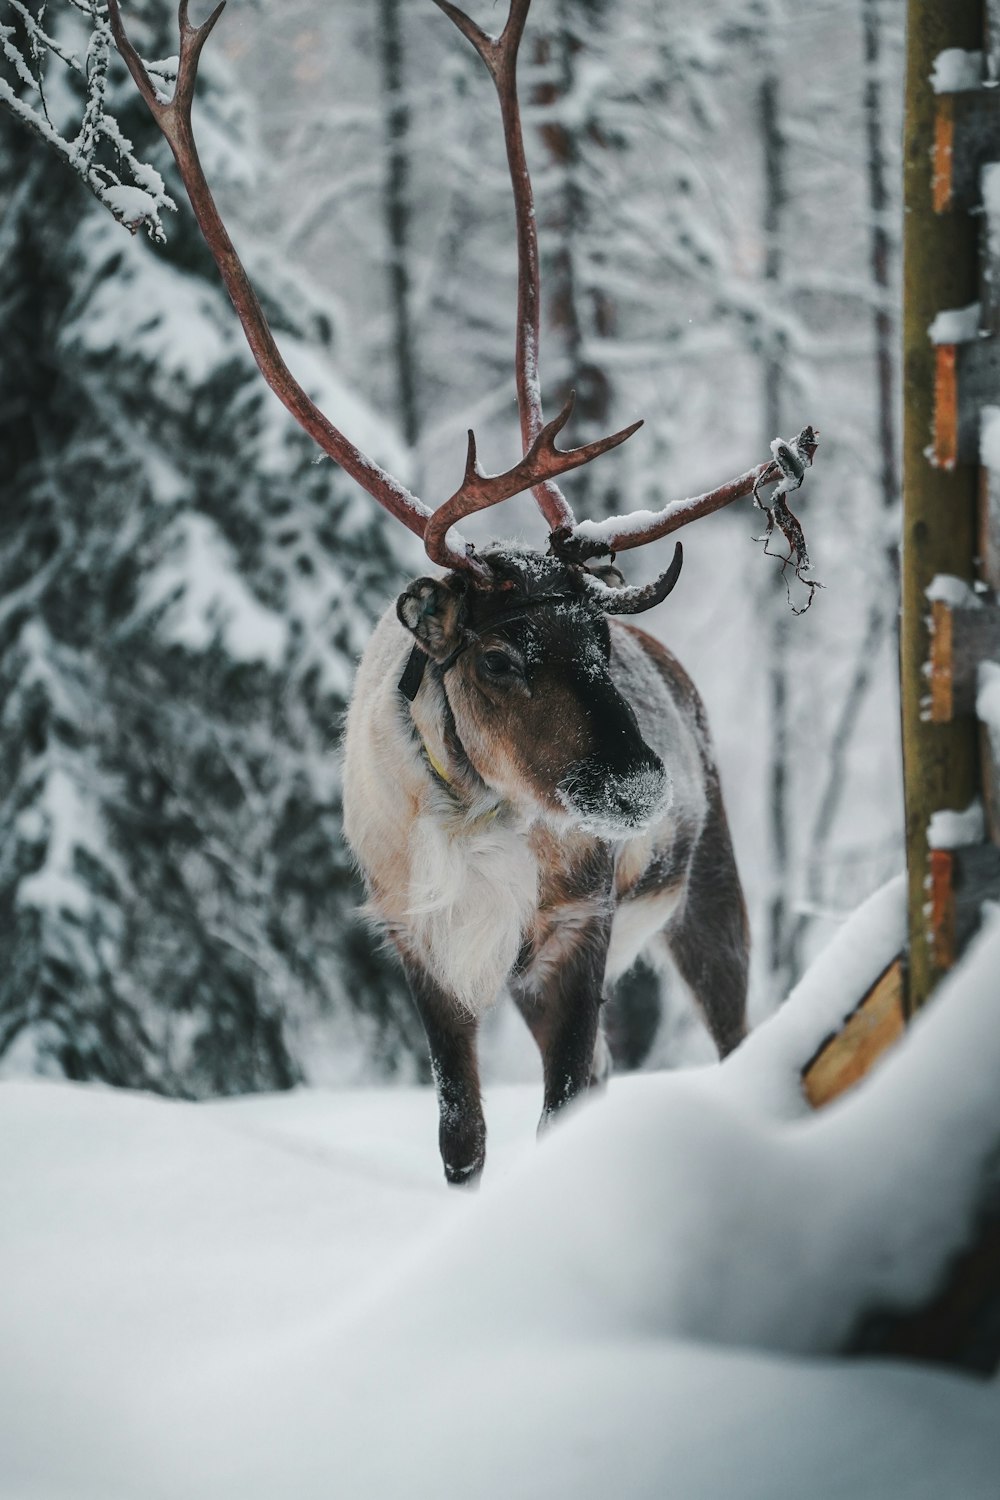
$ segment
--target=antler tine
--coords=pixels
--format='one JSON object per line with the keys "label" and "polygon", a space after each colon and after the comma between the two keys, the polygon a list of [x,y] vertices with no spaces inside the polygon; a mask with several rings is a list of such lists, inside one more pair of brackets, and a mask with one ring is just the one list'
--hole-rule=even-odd
{"label": "antler tine", "polygon": [[[125,30],[117,0],[108,0],[109,16],[116,44],[137,86],[172,151],[198,223],[235,308],[256,361],[268,384],[291,414],[327,454],[388,511],[421,537],[431,512],[427,506],[353,444],[323,414],[292,375],[280,353],[255,292],[218,211],[200,163],[191,125],[191,111],[201,50],[224,9],[224,0],[201,26],[189,25],[187,0],[181,0],[178,16],[180,48],[177,82],[172,100],[161,99]],[[449,554],[446,565],[470,570],[470,565],[464,553]]]}
{"label": "antler tine", "polygon": [[186,113],[189,121],[197,78],[197,73],[201,52],[207,39],[225,9],[226,0],[222,0],[206,20],[198,26],[192,26],[188,18],[189,0],[179,0],[178,13],[178,26],[180,34],[180,54],[173,103]]}
{"label": "antler tine", "polygon": [[[511,0],[507,20],[499,37],[491,37],[449,0],[434,1],[470,42],[486,66],[497,90],[514,200],[518,263],[517,319],[515,357],[516,386],[523,448],[528,451],[544,427],[539,378],[540,275],[537,234],[532,188],[525,153],[516,78],[517,56],[531,0]],[[551,479],[532,485],[533,493],[551,531],[575,526],[575,518],[559,487]]]}
{"label": "antler tine", "polygon": [[494,505],[528,488],[536,488],[539,482],[583,465],[627,440],[643,423],[638,422],[618,432],[575,449],[559,450],[555,445],[555,438],[569,420],[575,401],[575,393],[571,393],[562,410],[539,431],[523,458],[508,471],[497,475],[485,475],[478,463],[474,433],[470,430],[467,462],[462,484],[455,494],[435,511],[428,522],[424,535],[425,548],[432,560],[444,566],[453,566],[454,553],[447,545],[447,531],[466,516]]}
{"label": "antler tine", "polygon": [[496,57],[499,41],[480,27],[464,12],[448,0],[434,0],[440,10],[449,17],[474,48],[494,78],[497,64]]}
{"label": "antler tine", "polygon": [[677,541],[671,563],[664,573],[646,585],[617,588],[608,587],[598,579],[593,579],[600,591],[597,596],[600,608],[607,614],[630,615],[644,612],[662,602],[674,588],[679,578],[683,564],[683,546]]}
{"label": "antler tine", "polygon": [[166,106],[165,101],[160,98],[152,82],[143,62],[125,31],[121,18],[117,0],[108,0],[109,19],[117,47],[140,93],[158,124]]}

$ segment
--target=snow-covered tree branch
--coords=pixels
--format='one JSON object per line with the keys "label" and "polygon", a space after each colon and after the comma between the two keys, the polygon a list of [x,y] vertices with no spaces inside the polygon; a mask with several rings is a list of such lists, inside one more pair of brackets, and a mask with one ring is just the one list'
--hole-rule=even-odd
{"label": "snow-covered tree branch", "polygon": [[[47,4],[26,5],[22,0],[5,0],[0,17],[0,104],[59,155],[117,220],[135,233],[141,227],[158,244],[166,239],[160,214],[176,209],[156,168],[139,156],[108,106],[108,64],[115,54],[106,4],[98,0],[57,0],[52,20],[46,21]],[[153,76],[166,82],[171,76],[170,61],[150,65]]]}

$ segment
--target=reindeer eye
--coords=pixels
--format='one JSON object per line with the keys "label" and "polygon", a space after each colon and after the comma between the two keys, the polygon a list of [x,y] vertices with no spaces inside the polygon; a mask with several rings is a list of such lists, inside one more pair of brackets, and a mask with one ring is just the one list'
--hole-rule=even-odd
{"label": "reindeer eye", "polygon": [[488,675],[496,677],[511,675],[515,670],[515,666],[511,659],[506,653],[499,651],[488,651],[481,656],[481,665]]}

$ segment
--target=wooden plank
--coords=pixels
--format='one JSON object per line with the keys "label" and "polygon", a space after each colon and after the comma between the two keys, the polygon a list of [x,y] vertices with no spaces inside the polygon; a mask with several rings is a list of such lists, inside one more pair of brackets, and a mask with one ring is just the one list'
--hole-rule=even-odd
{"label": "wooden plank", "polygon": [[932,603],[929,665],[930,723],[947,724],[958,716],[975,714],[979,663],[985,660],[1000,662],[1000,607],[985,604],[979,608],[953,608],[943,601],[935,599]]}
{"label": "wooden plank", "polygon": [[932,159],[932,200],[933,210],[937,215],[949,211],[952,200],[952,174],[954,154],[954,95],[945,95],[938,98],[935,114]]}
{"label": "wooden plank", "polygon": [[925,913],[927,931],[937,966],[943,972],[950,968],[981,927],[983,903],[1000,901],[1000,848],[980,835],[973,835],[976,841],[931,849]]}
{"label": "wooden plank", "polygon": [[954,855],[951,850],[931,849],[929,855],[928,896],[926,922],[935,967],[941,974],[953,967],[956,956],[956,914],[954,884]]}
{"label": "wooden plank", "polygon": [[827,1041],[803,1071],[802,1085],[807,1100],[814,1109],[821,1108],[857,1084],[885,1051],[897,1042],[905,1030],[903,961],[898,957],[883,973],[869,992],[847,1019],[839,1032]]}
{"label": "wooden plank", "polygon": [[959,427],[957,346],[952,344],[935,345],[933,444],[933,461],[935,466],[946,471],[953,471],[958,461],[958,437]]}
{"label": "wooden plank", "polygon": [[[960,463],[978,466],[980,457],[981,410],[984,405],[996,405],[1000,399],[1000,338],[980,326],[979,336],[959,344],[935,344],[933,464],[950,472]],[[991,302],[988,311],[990,319],[997,322],[996,310]]]}
{"label": "wooden plank", "polygon": [[957,406],[957,461],[978,466],[980,459],[981,408],[985,405],[996,405],[1000,396],[1000,339],[987,333],[980,327],[979,337],[956,347],[955,398]]}
{"label": "wooden plank", "polygon": [[930,721],[935,724],[947,724],[954,718],[952,661],[953,657],[952,627],[953,611],[943,600],[932,600],[929,668],[930,686]]}

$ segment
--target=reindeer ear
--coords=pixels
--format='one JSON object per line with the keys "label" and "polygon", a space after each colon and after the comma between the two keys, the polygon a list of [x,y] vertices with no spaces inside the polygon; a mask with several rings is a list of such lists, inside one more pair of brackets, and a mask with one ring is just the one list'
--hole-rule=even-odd
{"label": "reindeer ear", "polygon": [[397,616],[403,626],[411,632],[422,649],[435,660],[442,661],[452,654],[462,641],[467,586],[463,578],[455,576],[444,580],[437,580],[427,577],[417,579],[397,599]]}

